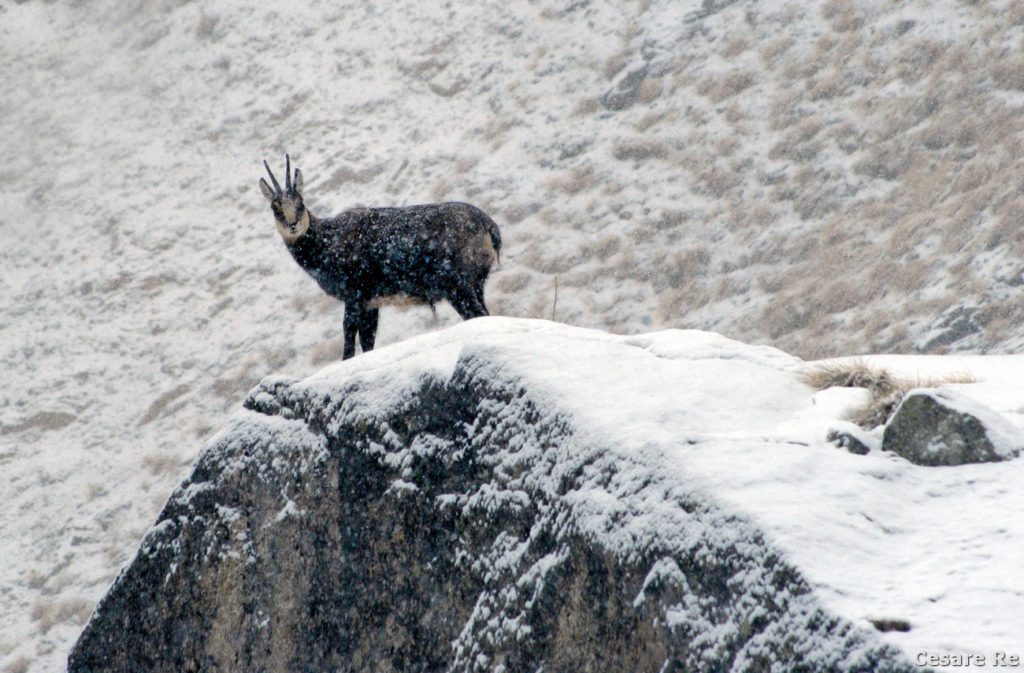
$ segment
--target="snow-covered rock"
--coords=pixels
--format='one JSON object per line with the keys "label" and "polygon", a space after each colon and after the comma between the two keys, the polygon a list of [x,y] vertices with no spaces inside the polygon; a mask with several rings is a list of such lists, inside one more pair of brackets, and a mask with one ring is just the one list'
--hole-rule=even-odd
{"label": "snow-covered rock", "polygon": [[827,439],[839,447],[843,448],[856,455],[867,455],[878,442],[874,436],[852,423],[845,423],[843,426],[831,429],[827,435]]}
{"label": "snow-covered rock", "polygon": [[[1021,476],[1015,462],[983,466],[996,471],[972,476],[972,511],[965,511],[947,471],[924,471],[879,453],[852,457],[825,442],[830,423],[797,375],[802,362],[775,349],[743,345],[711,333],[672,331],[626,338],[538,321],[485,318],[358,356],[303,380],[269,377],[250,393],[244,408],[209,442],[187,480],[176,490],[131,563],[106,594],[71,654],[70,671],[244,670],[681,671],[914,671],[913,653],[963,651],[1018,645],[1024,611],[1019,582],[997,571],[1024,537],[1013,502],[993,503],[990,492]],[[932,489],[945,491],[928,509],[946,520],[944,540],[973,535],[972,560],[984,551],[994,559],[983,574],[959,544],[938,545],[916,500]],[[921,558],[941,569],[922,576]],[[967,619],[983,612],[1001,619]]]}
{"label": "snow-covered rock", "polygon": [[995,411],[955,391],[942,389],[919,389],[908,392],[884,430],[883,449],[898,454],[919,465],[935,466],[1000,461],[1016,457],[1024,446],[1024,433]]}

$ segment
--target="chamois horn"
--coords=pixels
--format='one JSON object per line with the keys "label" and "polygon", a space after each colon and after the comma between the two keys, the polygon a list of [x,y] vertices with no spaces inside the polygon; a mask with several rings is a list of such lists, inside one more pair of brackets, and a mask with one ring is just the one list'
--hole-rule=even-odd
{"label": "chamois horn", "polygon": [[281,188],[279,184],[271,170],[266,160],[264,160],[265,167],[274,187],[276,195],[279,196],[282,194]]}

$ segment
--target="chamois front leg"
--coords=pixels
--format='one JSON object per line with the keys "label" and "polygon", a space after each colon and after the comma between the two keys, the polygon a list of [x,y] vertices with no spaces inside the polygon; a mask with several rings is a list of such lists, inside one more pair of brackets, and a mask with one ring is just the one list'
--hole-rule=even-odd
{"label": "chamois front leg", "polygon": [[344,342],[343,359],[349,359],[355,355],[355,348],[356,336],[358,335],[360,345],[364,353],[373,350],[379,318],[379,309],[368,307],[363,301],[350,301],[345,304],[344,325]]}
{"label": "chamois front leg", "polygon": [[355,351],[356,337],[362,325],[363,315],[366,309],[365,304],[361,301],[346,301],[343,321],[344,335],[343,360],[349,359],[355,355]]}
{"label": "chamois front leg", "polygon": [[379,314],[379,309],[375,308],[365,308],[362,314],[362,317],[359,323],[358,334],[361,348],[364,353],[373,350],[378,326]]}

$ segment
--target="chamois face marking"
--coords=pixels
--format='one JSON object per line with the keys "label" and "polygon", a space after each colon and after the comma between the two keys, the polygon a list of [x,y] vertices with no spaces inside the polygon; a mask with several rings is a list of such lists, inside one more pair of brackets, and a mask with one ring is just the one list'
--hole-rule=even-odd
{"label": "chamois face marking", "polygon": [[278,201],[272,201],[271,205],[278,231],[286,243],[293,243],[303,236],[308,230],[310,225],[309,214],[306,210],[300,196],[296,198],[285,196]]}
{"label": "chamois face marking", "polygon": [[304,235],[310,228],[310,216],[304,205],[301,193],[303,182],[301,171],[296,169],[295,174],[294,185],[291,178],[290,159],[286,154],[286,187],[283,191],[265,161],[264,163],[273,184],[273,189],[264,178],[260,180],[260,190],[270,203],[275,219],[278,232],[287,244],[292,244]]}

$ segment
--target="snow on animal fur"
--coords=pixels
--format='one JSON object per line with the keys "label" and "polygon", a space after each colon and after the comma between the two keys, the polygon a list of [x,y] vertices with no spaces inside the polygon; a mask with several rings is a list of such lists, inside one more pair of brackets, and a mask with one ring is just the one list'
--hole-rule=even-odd
{"label": "snow on animal fur", "polygon": [[484,285],[501,249],[501,235],[495,222],[484,212],[470,204],[454,202],[397,207],[354,208],[328,219],[317,218],[306,207],[302,196],[303,176],[297,167],[292,181],[290,158],[286,154],[286,182],[284,191],[265,162],[273,187],[261,178],[260,189],[271,205],[278,231],[298,265],[313,277],[325,292],[345,302],[343,360],[354,356],[356,335],[364,352],[373,350],[381,305],[417,303],[433,304],[447,299],[464,320],[489,314],[484,301]]}

